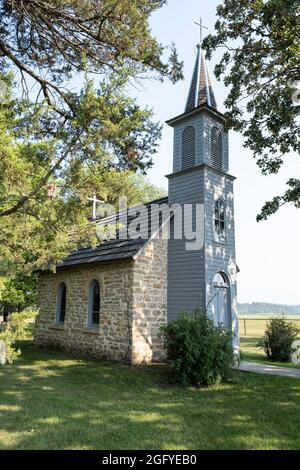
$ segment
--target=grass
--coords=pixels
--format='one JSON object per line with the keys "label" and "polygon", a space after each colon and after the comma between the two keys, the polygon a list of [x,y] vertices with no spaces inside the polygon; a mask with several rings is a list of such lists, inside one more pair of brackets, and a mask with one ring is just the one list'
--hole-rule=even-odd
{"label": "grass", "polygon": [[263,350],[257,347],[257,343],[260,338],[258,337],[249,337],[241,336],[240,339],[241,350],[241,354],[242,360],[259,363],[283,367],[300,368],[300,365],[293,364],[292,362],[278,362],[269,360]]}
{"label": "grass", "polygon": [[62,353],[43,350],[36,350],[29,341],[23,349],[23,355],[14,364],[0,368],[0,449],[159,449],[300,449],[300,380],[283,377],[274,377],[248,373],[235,372],[234,383],[205,389],[185,389],[168,385],[171,371],[167,366],[152,366],[135,368],[107,362],[97,362],[75,359]]}
{"label": "grass", "polygon": [[[296,368],[300,368],[300,365],[296,365],[291,362],[277,362],[269,360],[263,350],[257,347],[257,342],[263,337],[268,319],[273,317],[266,318],[266,316],[258,315],[254,315],[244,316],[239,318],[240,342],[241,345],[242,359],[246,361],[255,362],[271,365],[275,365]],[[286,316],[287,319],[294,322],[296,326],[300,329],[299,317]],[[247,335],[245,335],[244,324],[244,318],[246,321],[246,331]],[[277,315],[273,315],[274,318]]]}

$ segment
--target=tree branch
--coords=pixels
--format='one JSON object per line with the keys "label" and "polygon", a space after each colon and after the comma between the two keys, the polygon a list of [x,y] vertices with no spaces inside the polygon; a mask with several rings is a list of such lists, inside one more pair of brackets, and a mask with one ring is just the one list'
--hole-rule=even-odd
{"label": "tree branch", "polygon": [[[62,116],[64,117],[68,114],[66,112],[57,108],[52,102],[49,95],[48,87],[54,89],[63,99],[73,111],[72,107],[69,100],[68,100],[66,95],[59,87],[52,83],[44,79],[38,75],[32,70],[22,63],[6,46],[4,42],[0,38],[0,48],[4,54],[6,56],[18,67],[20,71],[27,73],[29,75],[40,84],[42,90],[45,98],[50,106],[52,106],[55,111]],[[71,117],[71,115],[68,116]]]}
{"label": "tree branch", "polygon": [[14,205],[8,209],[4,210],[5,211],[0,212],[0,217],[11,215],[17,211],[23,206],[40,191],[42,187],[46,184],[48,180],[60,166],[61,164],[66,158],[71,150],[72,150],[75,143],[75,139],[68,145],[68,146],[64,153],[60,157],[57,161],[40,180],[38,184],[28,194],[24,196]]}

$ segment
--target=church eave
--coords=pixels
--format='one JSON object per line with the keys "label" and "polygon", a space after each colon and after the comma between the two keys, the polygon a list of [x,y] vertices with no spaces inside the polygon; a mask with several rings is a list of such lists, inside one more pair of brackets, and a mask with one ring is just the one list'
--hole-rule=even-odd
{"label": "church eave", "polygon": [[223,114],[214,108],[206,104],[202,104],[188,112],[185,112],[177,116],[166,121],[165,122],[172,127],[182,121],[188,118],[201,111],[208,111],[208,112],[213,114],[216,119],[220,120],[223,124],[227,121],[226,120]]}
{"label": "church eave", "polygon": [[236,180],[236,177],[224,171],[218,169],[212,166],[205,163],[203,164],[202,162],[202,164],[194,166],[185,170],[177,171],[177,172],[166,175],[164,176],[169,179],[170,179],[182,174],[184,174],[195,171],[196,170],[206,169],[214,171],[219,174],[233,181]]}
{"label": "church eave", "polygon": [[[106,265],[110,265],[115,263],[130,262],[134,262],[135,258],[134,254],[127,256],[122,257],[124,258],[117,257],[114,259],[110,257],[110,258],[106,260],[104,259],[87,262],[82,263],[78,262],[73,264],[67,265],[57,266],[56,268],[56,272],[61,272],[67,270],[79,268],[88,268],[92,266],[99,265],[103,266]],[[43,272],[41,271],[41,273],[45,273]]]}

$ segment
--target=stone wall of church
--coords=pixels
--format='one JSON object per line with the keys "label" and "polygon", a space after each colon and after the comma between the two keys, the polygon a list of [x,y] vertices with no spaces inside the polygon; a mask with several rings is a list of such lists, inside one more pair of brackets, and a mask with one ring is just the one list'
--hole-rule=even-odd
{"label": "stone wall of church", "polygon": [[[36,327],[35,341],[38,346],[45,346],[68,351],[79,355],[96,358],[104,357],[115,360],[126,362],[131,362],[131,328],[132,306],[133,261],[124,261],[111,263],[106,265],[96,265],[89,267],[73,268],[53,274],[41,274],[39,281],[38,304],[39,302],[40,313],[37,318]],[[88,305],[89,285],[94,278],[100,282],[100,321],[99,328],[90,330],[87,326],[88,314]],[[65,322],[63,326],[56,324],[56,302],[57,290],[60,282],[64,282],[66,286],[66,309]]]}
{"label": "stone wall of church", "polygon": [[[96,358],[106,358],[129,363],[144,363],[161,360],[164,356],[161,338],[159,334],[161,325],[166,324],[167,260],[167,240],[153,240],[145,246],[135,261],[125,261],[88,267],[74,268],[58,272],[54,274],[41,274],[39,281],[38,301],[40,312],[36,321],[35,342],[37,346],[43,346],[68,351],[75,355]],[[87,327],[89,286],[94,278],[100,282],[100,321],[99,328],[91,329]],[[56,320],[56,302],[58,287],[61,282],[66,283],[66,312],[64,325],[57,325]]]}
{"label": "stone wall of church", "polygon": [[160,334],[161,326],[166,325],[167,321],[167,239],[155,239],[145,246],[135,262],[133,269],[133,307],[132,330],[132,363],[155,362],[165,360],[165,355],[162,339]]}

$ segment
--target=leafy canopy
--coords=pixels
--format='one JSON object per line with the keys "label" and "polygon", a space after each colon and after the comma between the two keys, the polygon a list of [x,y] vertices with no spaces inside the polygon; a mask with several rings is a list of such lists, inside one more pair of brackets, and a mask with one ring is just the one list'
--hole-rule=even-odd
{"label": "leafy canopy", "polygon": [[[106,119],[105,129],[96,129],[100,124],[96,119],[90,132],[81,135],[81,140],[74,146],[64,162],[58,165],[57,155],[61,153],[62,141],[56,137],[35,140],[31,136],[40,129],[38,121],[48,114],[27,102],[9,97],[0,104],[0,216],[0,254],[2,274],[9,275],[16,270],[29,272],[34,268],[51,268],[71,250],[79,246],[96,244],[95,226],[88,221],[91,215],[91,206],[88,198],[95,193],[100,200],[116,205],[119,196],[127,196],[129,205],[163,196],[163,191],[148,183],[144,177],[127,168],[122,169],[115,163],[118,157],[111,153],[108,143],[108,139],[115,137],[115,148],[135,138],[139,140],[139,145],[146,148],[149,144],[151,153],[155,145],[153,141],[155,132],[160,133],[160,126],[153,124],[151,136],[144,130],[146,125],[151,127],[149,112],[138,108],[133,100],[126,97],[119,89],[108,103],[100,96],[92,94],[95,106],[99,105],[99,113],[106,105],[111,117]],[[49,182],[56,189],[54,197],[49,197]],[[126,116],[128,108],[132,108],[130,119]],[[106,139],[102,136],[105,131]]]}
{"label": "leafy canopy", "polygon": [[2,57],[2,67],[15,67],[25,81],[28,75],[40,91],[41,97],[54,104],[56,110],[64,116],[66,111],[72,115],[76,110],[73,101],[73,94],[64,86],[66,81],[79,72],[88,71],[102,74],[117,73],[125,67],[133,77],[150,71],[160,79],[167,77],[174,81],[182,77],[182,65],[178,60],[174,46],[170,46],[169,59],[166,63],[162,58],[166,49],[152,36],[148,22],[150,15],[166,4],[166,0],[124,0],[120,1],[110,0],[0,0],[0,50]]}
{"label": "leafy canopy", "polygon": [[[225,47],[225,52],[220,63],[216,66],[215,73],[218,79],[224,75],[224,83],[230,89],[226,102],[228,126],[242,133],[245,138],[245,146],[252,151],[263,174],[277,173],[291,151],[300,154],[300,121],[299,117],[300,107],[297,103],[297,83],[300,79],[300,6],[298,0],[226,0],[216,8],[218,19],[215,25],[216,33],[207,37],[204,42],[209,57],[218,47]],[[284,203],[292,203],[298,208],[300,204],[300,180],[292,176],[287,182],[287,191],[282,195],[276,196],[272,201],[265,203],[258,220],[266,219],[269,215],[276,212]]]}
{"label": "leafy canopy", "polygon": [[6,346],[6,362],[11,364],[21,355],[21,351],[17,346],[16,348],[16,343],[27,339],[30,337],[29,322],[34,320],[38,313],[38,311],[34,310],[25,310],[21,312],[15,312],[10,315],[8,321],[0,324],[0,341],[4,342]]}
{"label": "leafy canopy", "polygon": [[[151,35],[149,16],[166,3],[162,0],[125,0],[119,3],[112,0],[47,0],[0,0],[0,243],[1,271],[7,274],[13,269],[30,271],[33,267],[52,267],[72,249],[96,242],[93,224],[88,223],[90,209],[86,199],[95,193],[97,197],[111,203],[119,194],[129,196],[129,203],[139,202],[143,197],[136,183],[132,183],[133,173],[144,174],[151,164],[161,133],[161,125],[153,121],[152,110],[140,107],[129,95],[127,87],[130,81],[149,76],[162,80],[167,78],[174,82],[182,77],[182,64],[178,59],[174,46],[164,47]],[[83,84],[80,90],[74,86],[75,80]],[[55,197],[49,193],[49,187],[54,188]]]}
{"label": "leafy canopy", "polygon": [[[29,138],[39,146],[38,157],[33,154],[31,163],[38,175],[33,185],[10,205],[6,204],[0,214],[0,218],[16,211],[37,194],[46,183],[60,171],[67,170],[67,179],[77,170],[77,163],[100,164],[108,168],[139,170],[146,171],[152,163],[152,156],[156,149],[156,143],[160,135],[160,126],[151,121],[152,112],[148,109],[141,109],[134,100],[129,99],[125,89],[130,79],[139,79],[148,74],[162,80],[166,77],[174,82],[182,77],[182,64],[178,59],[174,46],[169,46],[169,59],[165,62],[164,57],[168,49],[160,44],[151,34],[149,16],[165,4],[165,0],[126,0],[119,2],[112,0],[54,0],[50,2],[41,0],[0,0],[0,102],[5,101],[5,87],[22,94],[18,138],[24,139]],[[72,79],[84,79],[85,84],[82,90],[74,89]],[[100,85],[95,88],[90,75],[100,76]],[[31,158],[28,152],[26,165]]]}
{"label": "leafy canopy", "polygon": [[5,316],[14,311],[20,311],[26,308],[36,306],[37,275],[27,276],[18,272],[14,277],[0,278],[0,308],[3,312]]}

